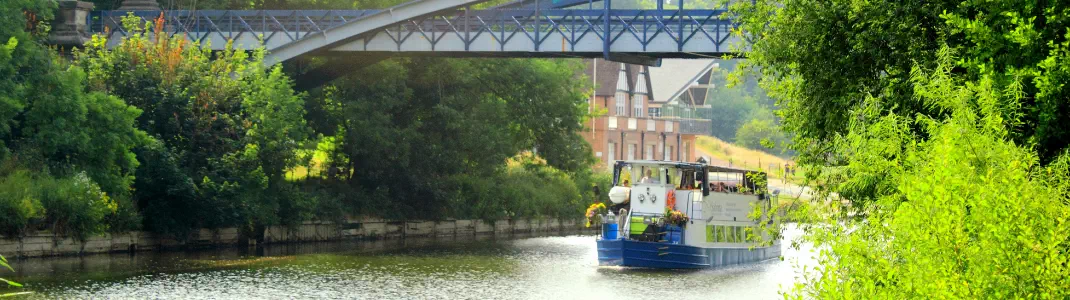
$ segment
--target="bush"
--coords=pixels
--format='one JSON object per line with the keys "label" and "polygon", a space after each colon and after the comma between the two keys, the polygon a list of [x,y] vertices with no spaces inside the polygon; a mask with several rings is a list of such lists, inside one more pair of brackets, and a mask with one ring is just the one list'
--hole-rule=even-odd
{"label": "bush", "polygon": [[113,214],[118,210],[118,204],[101,191],[100,187],[95,183],[83,172],[68,178],[55,178],[43,177],[38,180],[36,185],[45,211],[45,220],[52,228],[55,233],[61,235],[67,235],[84,241],[89,235],[103,233],[108,228],[104,218]]}
{"label": "bush", "polygon": [[142,229],[143,219],[137,208],[130,199],[124,197],[122,198],[112,198],[112,201],[116,201],[117,209],[105,216],[104,222],[107,226],[108,232],[117,233],[122,233]]}
{"label": "bush", "polygon": [[[120,44],[107,47],[105,38],[96,35],[82,50],[75,52],[74,64],[89,75],[78,88],[110,95],[97,102],[121,98],[134,107],[119,124],[126,124],[128,120],[150,136],[137,145],[139,167],[133,180],[136,201],[143,210],[146,230],[182,239],[197,228],[250,227],[277,224],[310,217],[315,204],[304,197],[285,181],[285,171],[298,163],[298,150],[304,149],[310,130],[306,125],[303,96],[293,91],[292,84],[280,67],[268,68],[262,62],[264,49],[250,52],[233,49],[231,44],[225,51],[211,52],[206,45],[191,43],[181,37],[155,39],[163,29],[163,20],[145,24],[137,17],[129,16],[123,19],[124,28],[131,34]],[[127,177],[112,176],[108,182],[127,183]],[[92,111],[119,106],[114,104],[88,107]],[[279,216],[293,212],[298,216]],[[132,160],[134,155],[120,156]],[[66,131],[52,130],[58,134]]]}
{"label": "bush", "polygon": [[[582,202],[584,203],[603,202],[608,201],[608,195],[609,191],[612,187],[612,172],[594,172],[592,173],[581,173],[574,175],[577,187],[582,197]],[[596,199],[592,189],[597,186],[599,193],[598,197]]]}
{"label": "bush", "polygon": [[[820,267],[806,274],[805,285],[799,285],[800,298],[854,298],[860,296],[884,299],[936,298],[1063,299],[1070,297],[1070,222],[1070,157],[1064,154],[1046,167],[1040,165],[1038,156],[1032,149],[1015,144],[1008,137],[1007,123],[1012,123],[1014,114],[1005,109],[1022,100],[1003,96],[1016,94],[994,88],[989,78],[972,84],[951,80],[949,68],[941,68],[931,76],[914,69],[914,91],[921,102],[948,112],[947,119],[879,113],[879,102],[872,98],[852,118],[849,134],[836,144],[851,153],[845,166],[839,168],[847,176],[839,181],[832,181],[833,189],[842,195],[877,194],[869,202],[855,203],[861,218],[843,220],[826,215],[810,228],[809,237],[821,251],[818,257]],[[922,140],[910,131],[910,124],[921,124],[926,139]],[[872,192],[858,193],[859,188]]]}
{"label": "bush", "polygon": [[153,143],[144,147],[137,148],[135,152],[143,165],[136,170],[134,186],[134,196],[143,216],[145,229],[154,233],[181,238],[187,236],[197,225],[204,211],[196,207],[196,187],[193,182],[179,166],[174,156],[159,143]]}
{"label": "bush", "polygon": [[775,150],[778,152],[785,150],[785,143],[786,139],[772,119],[757,119],[752,119],[741,126],[736,133],[735,140],[736,144],[751,149],[766,149]]}
{"label": "bush", "polygon": [[[448,215],[459,218],[476,218],[488,220],[495,220],[511,218],[537,218],[550,217],[559,218],[580,217],[584,208],[585,198],[589,199],[591,194],[582,195],[581,188],[590,186],[593,181],[608,187],[608,176],[586,177],[582,180],[577,180],[567,173],[547,165],[542,159],[526,154],[522,154],[510,160],[504,170],[487,175],[460,174],[451,177],[447,185],[450,191],[448,199],[450,210]],[[589,192],[589,188],[582,189]]]}
{"label": "bush", "polygon": [[43,216],[44,210],[37,192],[36,183],[28,170],[20,169],[0,178],[0,217],[0,233],[10,237],[20,236],[24,232],[33,219]]}

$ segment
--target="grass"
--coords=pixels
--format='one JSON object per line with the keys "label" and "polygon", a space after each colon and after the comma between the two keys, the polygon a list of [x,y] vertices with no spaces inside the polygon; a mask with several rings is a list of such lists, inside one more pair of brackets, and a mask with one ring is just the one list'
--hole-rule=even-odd
{"label": "grass", "polygon": [[[745,169],[760,170],[767,172],[770,178],[784,179],[784,168],[785,164],[790,164],[795,165],[793,161],[762,151],[741,147],[714,137],[702,136],[698,136],[696,142],[699,151],[704,152],[699,155],[710,155],[713,159],[722,161],[733,167]],[[803,170],[799,170],[794,175],[788,176],[788,180],[797,184],[801,183],[803,178]],[[720,164],[715,161],[714,164]]]}
{"label": "grass", "polygon": [[311,154],[312,156],[311,160],[308,166],[300,165],[294,167],[287,171],[286,176],[287,180],[292,181],[296,181],[304,179],[309,176],[320,176],[326,171],[326,163],[328,156],[328,151],[332,150],[334,146],[333,139],[329,137],[324,139],[317,144],[317,149],[313,150],[299,150],[299,157]]}

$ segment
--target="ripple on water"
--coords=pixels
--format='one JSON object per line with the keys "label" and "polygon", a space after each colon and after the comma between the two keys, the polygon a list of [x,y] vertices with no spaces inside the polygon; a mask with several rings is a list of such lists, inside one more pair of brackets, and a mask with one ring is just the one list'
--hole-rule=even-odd
{"label": "ripple on water", "polygon": [[[766,299],[777,298],[780,285],[790,285],[795,274],[791,262],[778,260],[714,270],[686,271],[643,270],[597,267],[593,236],[568,236],[489,241],[452,241],[405,249],[388,250],[378,253],[344,252],[295,255],[286,259],[223,259],[214,264],[190,264],[187,259],[181,268],[152,273],[100,279],[82,279],[76,274],[67,279],[26,283],[39,293],[36,298],[187,299],[563,299]],[[783,253],[790,257],[799,253],[786,248]]]}

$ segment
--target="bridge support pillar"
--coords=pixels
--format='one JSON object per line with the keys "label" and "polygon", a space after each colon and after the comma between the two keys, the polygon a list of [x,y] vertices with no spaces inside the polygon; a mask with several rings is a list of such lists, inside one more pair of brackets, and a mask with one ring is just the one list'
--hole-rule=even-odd
{"label": "bridge support pillar", "polygon": [[53,24],[53,28],[49,35],[49,42],[55,45],[67,47],[78,47],[82,46],[89,40],[91,36],[88,31],[88,15],[94,6],[92,2],[74,1],[58,1],[58,12],[55,20]]}

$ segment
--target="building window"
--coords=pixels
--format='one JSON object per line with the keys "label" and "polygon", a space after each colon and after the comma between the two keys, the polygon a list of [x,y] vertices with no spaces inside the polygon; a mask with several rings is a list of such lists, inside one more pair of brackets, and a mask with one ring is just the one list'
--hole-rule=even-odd
{"label": "building window", "polygon": [[655,118],[661,117],[661,109],[659,108],[648,108],[648,117]]}
{"label": "building window", "polygon": [[607,162],[608,160],[608,165],[612,167],[616,159],[615,155],[616,145],[615,143],[608,143],[608,157]]}
{"label": "building window", "polygon": [[647,102],[649,93],[646,85],[647,79],[647,68],[639,66],[640,71],[636,79],[635,90],[635,94],[633,97],[634,105],[633,103],[635,117],[643,117],[645,109],[645,103]]}
{"label": "building window", "polygon": [[630,144],[629,147],[627,155],[627,160],[635,160],[635,154],[637,149],[637,145],[635,144]]}
{"label": "building window", "polygon": [[644,106],[643,105],[645,96],[641,95],[636,95],[634,98],[634,103],[633,116],[636,117],[643,117],[643,110]]}
{"label": "building window", "polygon": [[654,160],[654,152],[655,150],[654,145],[646,145],[646,151],[644,154],[644,159],[649,160]]}
{"label": "building window", "polygon": [[627,98],[628,97],[626,92],[622,92],[618,91],[615,96],[616,106],[616,116],[627,116],[626,106]]}
{"label": "building window", "polygon": [[668,148],[666,152],[665,150],[664,157],[665,157],[664,160],[669,161],[671,161],[672,160],[673,146],[669,146],[666,148]]}
{"label": "building window", "polygon": [[629,88],[626,69],[623,63],[620,66],[616,88],[615,98],[616,104],[616,116],[626,116],[626,113]]}

